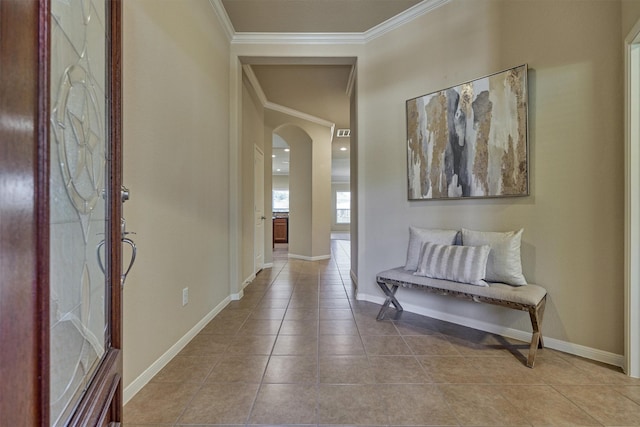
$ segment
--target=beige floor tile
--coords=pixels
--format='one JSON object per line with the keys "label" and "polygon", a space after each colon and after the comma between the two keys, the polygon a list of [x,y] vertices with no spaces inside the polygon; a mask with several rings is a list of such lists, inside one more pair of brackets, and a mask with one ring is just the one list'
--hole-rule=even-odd
{"label": "beige floor tile", "polygon": [[316,355],[308,356],[274,356],[270,358],[265,374],[264,379],[264,383],[311,383],[316,384],[318,380],[318,361]]}
{"label": "beige floor tile", "polygon": [[536,361],[536,367],[532,369],[525,365],[524,360],[520,360],[514,357],[480,357],[478,358],[468,358],[474,360],[476,368],[485,376],[487,384],[516,384],[539,385],[546,384],[543,376],[538,369],[538,361]]}
{"label": "beige floor tile", "polygon": [[341,319],[337,320],[320,320],[319,324],[320,326],[319,331],[320,335],[358,335],[358,329],[354,320],[350,319]]}
{"label": "beige floor tile", "polygon": [[257,394],[259,384],[231,383],[210,383],[202,386],[202,387],[193,398],[178,421],[181,424],[243,424],[247,422],[251,408]]}
{"label": "beige floor tile", "polygon": [[320,383],[331,384],[371,384],[375,382],[374,373],[369,362],[369,359],[365,356],[322,356],[319,360],[319,379]]}
{"label": "beige floor tile", "polygon": [[635,403],[640,404],[640,385],[638,386],[613,386],[613,389],[630,399],[634,401]]}
{"label": "beige floor tile", "polygon": [[558,392],[551,386],[507,386],[499,388],[501,395],[518,408],[520,412],[526,420],[534,426],[566,426],[570,425],[591,426],[599,426],[600,423]]}
{"label": "beige floor tile", "polygon": [[234,340],[234,336],[230,335],[198,334],[185,347],[179,354],[181,356],[203,356],[219,354],[223,354]]}
{"label": "beige floor tile", "polygon": [[382,321],[378,321],[373,317],[365,316],[360,316],[356,318],[357,325],[360,335],[399,335],[399,333],[393,322],[384,320]]}
{"label": "beige floor tile", "polygon": [[318,322],[316,319],[300,320],[287,320],[286,315],[284,320],[282,326],[280,330],[280,335],[309,335],[318,336]]}
{"label": "beige floor tile", "polygon": [[362,340],[367,354],[370,355],[411,355],[412,353],[411,349],[407,345],[402,337],[398,335],[399,336],[362,336]]}
{"label": "beige floor tile", "polygon": [[523,415],[519,406],[515,406],[501,395],[499,387],[483,385],[461,384],[463,385],[438,385],[444,396],[445,401],[457,419],[460,425],[465,426],[526,426],[530,425]]}
{"label": "beige floor tile", "polygon": [[364,355],[365,353],[361,338],[359,336],[343,335],[325,335],[319,337],[318,344],[320,355]]}
{"label": "beige floor tile", "polygon": [[150,424],[175,423],[189,402],[198,391],[201,386],[199,384],[183,383],[168,383],[150,382],[124,407],[124,422],[134,424]]}
{"label": "beige floor tile", "polygon": [[215,382],[234,382],[261,383],[269,356],[247,355],[227,355],[221,359],[211,372],[207,380],[208,383]]}
{"label": "beige floor tile", "polygon": [[640,425],[640,381],[626,377],[619,369],[546,348],[538,350],[535,369],[526,368],[527,343],[406,312],[389,311],[387,320],[376,321],[380,305],[348,298],[355,290],[349,279],[349,260],[314,262],[288,259],[286,249],[274,252],[274,268],[263,270],[245,290],[244,299],[229,304],[148,384],[125,407],[124,426],[133,427],[279,425],[380,426],[480,425],[489,426]]}
{"label": "beige floor tile", "polygon": [[606,386],[575,386],[564,385],[555,387],[560,393],[570,400],[580,408],[604,425],[613,426],[636,426],[640,425],[640,406],[632,400],[621,394],[614,387]]}
{"label": "beige floor tile", "polygon": [[407,425],[416,426],[458,426],[457,420],[445,402],[439,389],[434,385],[426,385],[404,384],[402,385],[391,385],[384,388],[384,394],[389,421],[390,425],[397,426]]}
{"label": "beige floor tile", "polygon": [[415,356],[370,356],[369,359],[374,378],[376,383],[397,384],[420,384],[433,382],[430,377],[418,361]]}
{"label": "beige floor tile", "polygon": [[233,340],[228,347],[226,351],[227,354],[244,354],[265,355],[269,355],[273,348],[274,343],[276,339],[276,335],[238,335]]}
{"label": "beige floor tile", "polygon": [[289,307],[286,312],[284,320],[303,320],[318,319],[319,316],[317,308],[295,308]]}
{"label": "beige floor tile", "polygon": [[250,419],[250,424],[274,425],[293,424],[317,424],[317,418],[316,410],[318,393],[316,384],[264,384],[260,389]]}
{"label": "beige floor tile", "polygon": [[569,362],[562,358],[536,358],[535,370],[540,379],[547,384],[554,385],[578,385],[597,384],[597,380],[587,371],[579,369]]}
{"label": "beige floor tile", "polygon": [[350,302],[348,298],[346,298],[346,293],[344,298],[321,298],[319,301],[319,308],[338,309],[350,309]]}
{"label": "beige floor tile", "polygon": [[283,320],[248,319],[237,332],[240,335],[276,335],[279,331]]}
{"label": "beige floor tile", "polygon": [[245,318],[240,318],[220,319],[216,317],[203,328],[200,332],[200,334],[206,334],[229,335],[235,335],[240,329],[245,322]]}
{"label": "beige floor tile", "polygon": [[445,335],[436,335],[404,336],[404,339],[414,354],[419,355],[448,356],[461,356],[460,352],[449,342]]}
{"label": "beige floor tile", "polygon": [[353,312],[349,309],[339,309],[325,308],[321,308],[319,311],[320,320],[350,320],[354,319]]}
{"label": "beige floor tile", "polygon": [[280,335],[277,339],[273,351],[273,355],[316,355],[318,351],[318,340],[316,336],[312,335]]}
{"label": "beige floor tile", "polygon": [[286,310],[286,309],[282,308],[263,308],[254,310],[250,315],[248,319],[269,320],[283,320]]}
{"label": "beige floor tile", "polygon": [[199,384],[203,383],[215,365],[220,360],[221,356],[176,356],[150,381],[155,382],[176,382],[195,383]]}
{"label": "beige floor tile", "polygon": [[333,385],[321,384],[319,392],[319,409],[318,418],[320,424],[331,424],[354,425],[358,424],[388,425],[389,418],[386,412],[383,390],[379,386],[371,385]]}
{"label": "beige floor tile", "polygon": [[459,356],[418,356],[418,359],[434,383],[457,384],[476,384],[489,383],[488,379],[480,368],[484,359],[467,358]]}

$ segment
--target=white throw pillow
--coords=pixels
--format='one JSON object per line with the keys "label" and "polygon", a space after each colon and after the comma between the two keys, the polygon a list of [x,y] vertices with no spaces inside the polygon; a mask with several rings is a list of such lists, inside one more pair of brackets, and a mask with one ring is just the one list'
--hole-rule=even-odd
{"label": "white throw pillow", "polygon": [[523,228],[517,231],[505,232],[485,232],[469,230],[462,228],[462,241],[464,245],[469,245],[473,246],[482,245],[489,245],[491,249],[487,263],[485,280],[492,282],[497,282],[520,286],[528,284],[522,272],[521,259],[521,239]]}
{"label": "white throw pillow", "polygon": [[418,268],[422,247],[425,242],[429,242],[448,245],[456,244],[456,239],[459,232],[458,230],[435,229],[423,229],[411,226],[409,228],[410,234],[405,267],[405,270],[414,271]]}
{"label": "white throw pillow", "polygon": [[481,286],[488,286],[484,280],[488,257],[491,249],[488,245],[478,246],[441,245],[428,242],[424,244],[421,258],[418,269],[414,274],[416,275],[465,283]]}

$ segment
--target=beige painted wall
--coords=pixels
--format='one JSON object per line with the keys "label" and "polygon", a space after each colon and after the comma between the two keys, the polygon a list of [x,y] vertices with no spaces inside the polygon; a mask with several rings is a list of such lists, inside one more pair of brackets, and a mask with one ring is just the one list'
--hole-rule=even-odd
{"label": "beige painted wall", "polygon": [[[502,231],[524,228],[522,256],[524,273],[529,281],[547,287],[550,296],[543,329],[545,336],[617,354],[623,353],[623,119],[622,52],[620,41],[621,9],[619,2],[509,1],[455,1],[367,45],[367,54],[359,62],[359,118],[360,144],[361,222],[359,285],[363,297],[381,296],[374,286],[375,272],[404,263],[409,225]],[[511,199],[407,202],[406,194],[405,100],[524,63],[530,66],[529,81],[530,197]],[[400,293],[400,301],[410,298],[414,304],[445,313],[530,332],[528,319],[516,312],[407,291]]]}
{"label": "beige painted wall", "polygon": [[[253,89],[247,80],[243,78],[242,93],[242,139],[241,182],[242,218],[242,254],[241,261],[242,269],[241,278],[246,285],[255,275],[254,265],[255,244],[254,237],[255,228],[254,207],[254,159],[256,145],[264,154],[264,109],[261,103],[257,98]],[[265,198],[270,196],[265,191]]]}
{"label": "beige painted wall", "polygon": [[[123,84],[124,183],[131,189],[131,200],[123,207],[129,230],[137,232],[134,237],[139,249],[138,257],[124,290],[124,386],[128,386],[201,320],[229,296],[229,213],[228,209],[229,175],[228,127],[229,119],[229,44],[207,0],[166,1],[138,0],[123,2]],[[182,290],[189,287],[189,303],[182,307]]]}

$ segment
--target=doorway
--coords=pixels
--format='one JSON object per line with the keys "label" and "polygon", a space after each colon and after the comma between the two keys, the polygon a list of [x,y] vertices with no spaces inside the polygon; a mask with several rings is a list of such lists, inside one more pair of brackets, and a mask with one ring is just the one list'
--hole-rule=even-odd
{"label": "doorway", "polygon": [[640,377],[640,21],[638,21],[625,41],[625,72],[626,76],[625,95],[626,184],[625,219],[625,364],[627,374],[633,377]]}

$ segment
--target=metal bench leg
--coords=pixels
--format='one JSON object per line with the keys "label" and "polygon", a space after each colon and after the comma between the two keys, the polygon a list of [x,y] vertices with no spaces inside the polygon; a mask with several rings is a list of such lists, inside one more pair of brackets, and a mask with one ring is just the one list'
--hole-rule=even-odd
{"label": "metal bench leg", "polygon": [[382,320],[390,304],[393,304],[397,311],[403,311],[403,308],[395,297],[395,293],[397,292],[399,285],[393,284],[390,288],[385,282],[377,281],[378,285],[386,295],[386,299],[381,308],[377,316],[377,320]]}
{"label": "metal bench leg", "polygon": [[541,332],[541,327],[546,301],[546,296],[544,297],[537,307],[529,309],[533,332],[527,362],[527,367],[533,368],[534,366],[536,354],[538,348],[544,348],[543,339]]}

